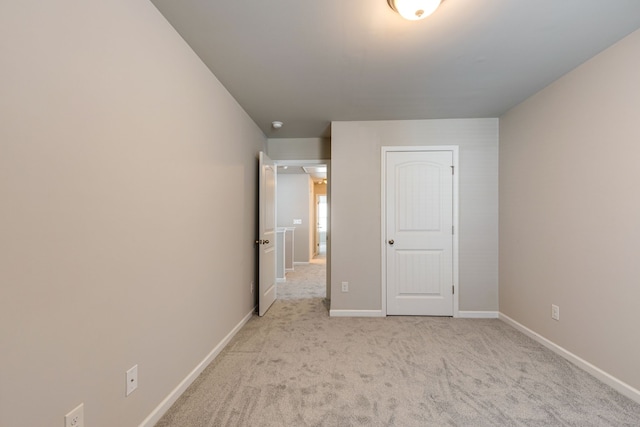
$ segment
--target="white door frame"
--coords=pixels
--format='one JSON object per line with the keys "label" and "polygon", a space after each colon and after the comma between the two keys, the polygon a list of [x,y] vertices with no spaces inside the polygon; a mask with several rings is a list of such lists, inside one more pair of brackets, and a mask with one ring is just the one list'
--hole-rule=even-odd
{"label": "white door frame", "polygon": [[386,161],[386,154],[389,152],[409,152],[450,151],[453,155],[453,164],[454,168],[453,181],[453,224],[454,228],[453,239],[453,284],[454,288],[453,303],[453,317],[459,317],[459,305],[458,264],[459,258],[458,254],[459,242],[458,210],[459,208],[459,147],[454,145],[448,146],[437,146],[383,146],[381,152],[381,239],[380,241],[382,266],[381,277],[382,284],[381,289],[382,315],[387,317],[387,279],[386,252],[387,248],[386,239],[386,173],[387,166]]}

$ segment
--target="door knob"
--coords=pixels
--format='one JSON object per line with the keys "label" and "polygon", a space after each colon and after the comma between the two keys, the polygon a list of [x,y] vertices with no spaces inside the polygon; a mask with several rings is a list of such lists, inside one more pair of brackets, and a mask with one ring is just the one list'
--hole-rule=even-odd
{"label": "door knob", "polygon": [[269,244],[269,240],[264,240],[264,244]]}
{"label": "door knob", "polygon": [[395,243],[393,239],[392,239],[387,242],[391,245],[393,245]]}

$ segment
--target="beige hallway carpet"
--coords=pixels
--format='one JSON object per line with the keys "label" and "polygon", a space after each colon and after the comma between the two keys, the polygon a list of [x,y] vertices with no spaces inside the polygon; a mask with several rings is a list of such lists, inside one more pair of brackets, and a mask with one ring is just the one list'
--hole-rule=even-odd
{"label": "beige hallway carpet", "polygon": [[277,286],[277,298],[283,300],[317,298],[324,298],[326,295],[326,266],[320,259],[320,262],[313,262],[309,264],[296,265],[294,271],[286,273],[286,282],[279,283]]}
{"label": "beige hallway carpet", "polygon": [[[640,406],[499,320],[490,320],[414,317],[364,318],[329,318],[321,296],[299,299],[290,288],[287,299],[279,299],[263,318],[253,317],[216,359],[189,388],[160,421],[157,427],[222,426],[640,426]],[[309,281],[323,281],[311,270]]]}

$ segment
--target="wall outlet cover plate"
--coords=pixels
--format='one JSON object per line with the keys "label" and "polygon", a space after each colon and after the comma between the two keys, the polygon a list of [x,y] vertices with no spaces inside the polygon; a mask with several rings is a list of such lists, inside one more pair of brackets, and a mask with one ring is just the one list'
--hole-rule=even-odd
{"label": "wall outlet cover plate", "polygon": [[136,364],[126,372],[126,396],[129,396],[138,386],[138,365]]}
{"label": "wall outlet cover plate", "polygon": [[67,414],[65,416],[65,427],[84,427],[84,422],[83,403],[82,403]]}

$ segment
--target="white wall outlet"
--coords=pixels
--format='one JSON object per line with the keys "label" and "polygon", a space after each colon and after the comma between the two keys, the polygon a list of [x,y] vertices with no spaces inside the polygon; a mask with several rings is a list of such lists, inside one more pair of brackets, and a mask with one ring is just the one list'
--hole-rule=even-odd
{"label": "white wall outlet", "polygon": [[253,295],[255,289],[254,284],[253,280],[252,282],[251,280],[250,287],[250,291]]}
{"label": "white wall outlet", "polygon": [[82,403],[67,414],[65,416],[65,427],[84,427],[84,422],[83,403]]}
{"label": "white wall outlet", "polygon": [[134,365],[133,367],[126,371],[126,396],[129,396],[138,386],[138,365]]}
{"label": "white wall outlet", "polygon": [[552,304],[551,307],[551,316],[553,320],[559,321],[559,306]]}
{"label": "white wall outlet", "polygon": [[350,283],[342,281],[344,282],[341,283],[342,287],[342,292],[348,292],[349,290],[349,284]]}
{"label": "white wall outlet", "polygon": [[293,219],[293,224],[296,225],[301,225],[302,223],[302,219]]}

